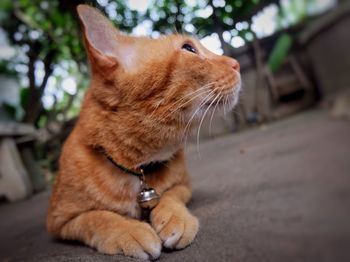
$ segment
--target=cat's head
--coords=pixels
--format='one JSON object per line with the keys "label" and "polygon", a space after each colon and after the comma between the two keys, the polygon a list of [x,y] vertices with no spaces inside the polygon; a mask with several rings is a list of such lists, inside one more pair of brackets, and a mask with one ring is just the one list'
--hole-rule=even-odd
{"label": "cat's head", "polygon": [[237,102],[241,83],[238,62],[230,57],[216,55],[208,50],[195,38],[184,35],[175,35],[163,36],[157,39],[128,36],[118,31],[107,18],[94,8],[82,4],[78,8],[78,13],[83,26],[84,37],[92,71],[93,91],[94,96],[108,109],[116,111],[123,111],[134,112],[147,119],[153,119],[158,122],[167,122],[171,121],[185,124],[197,118],[215,107],[231,109]]}

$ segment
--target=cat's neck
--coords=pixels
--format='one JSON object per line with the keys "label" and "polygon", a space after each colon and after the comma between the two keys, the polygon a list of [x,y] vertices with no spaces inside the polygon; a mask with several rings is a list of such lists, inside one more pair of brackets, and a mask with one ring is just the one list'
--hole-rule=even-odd
{"label": "cat's neck", "polygon": [[154,124],[150,121],[140,118],[137,113],[118,111],[112,112],[102,107],[98,102],[91,97],[91,94],[87,94],[77,126],[78,132],[82,142],[95,147],[101,146],[120,164],[127,167],[133,168],[153,162],[160,161],[169,160],[182,148],[181,139],[178,128],[175,124],[173,126],[168,124],[164,126],[160,123]]}

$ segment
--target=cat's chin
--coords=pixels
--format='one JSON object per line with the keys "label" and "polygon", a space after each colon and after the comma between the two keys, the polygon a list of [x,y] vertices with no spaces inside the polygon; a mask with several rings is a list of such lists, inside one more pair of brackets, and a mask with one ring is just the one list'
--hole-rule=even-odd
{"label": "cat's chin", "polygon": [[150,157],[138,165],[141,165],[148,164],[152,162],[156,162],[167,161],[173,158],[180,149],[181,148],[181,144],[179,141],[178,145],[168,146],[162,148],[158,151],[151,155],[150,156]]}

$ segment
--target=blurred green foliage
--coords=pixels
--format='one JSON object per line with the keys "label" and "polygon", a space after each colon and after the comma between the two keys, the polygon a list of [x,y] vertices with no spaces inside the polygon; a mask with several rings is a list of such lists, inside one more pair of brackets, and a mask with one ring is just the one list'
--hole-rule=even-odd
{"label": "blurred green foliage", "polygon": [[[22,89],[20,93],[20,106],[22,106],[25,112],[22,120],[37,124],[41,116],[45,114],[41,99],[49,78],[52,76],[55,66],[59,64],[63,61],[74,61],[79,64],[83,62],[85,58],[81,42],[79,36],[78,24],[69,10],[62,9],[59,1],[23,0],[16,1],[6,0],[0,1],[0,17],[1,27],[6,33],[11,46],[15,48],[16,52],[15,56],[2,61],[3,66],[0,73],[5,74],[10,71],[23,81],[21,81]],[[37,70],[40,65],[43,76],[40,77]]]}
{"label": "blurred green foliage", "polygon": [[287,57],[291,47],[292,47],[293,40],[292,36],[286,33],[283,33],[277,40],[268,58],[268,59],[267,63],[270,69],[273,73],[276,73],[281,66],[286,57]]}
{"label": "blurred green foliage", "polygon": [[[127,0],[102,0],[96,1],[72,0],[1,0],[0,5],[0,26],[6,33],[11,46],[15,48],[15,55],[6,59],[0,59],[0,74],[18,78],[22,89],[20,93],[20,105],[10,110],[20,120],[43,127],[53,120],[63,121],[76,115],[86,86],[88,69],[86,65],[86,58],[80,35],[80,29],[76,14],[76,5],[86,3],[97,7],[109,17],[121,31],[130,32],[139,24],[147,24],[150,32],[163,33],[175,32],[193,34],[203,37],[216,33],[223,49],[224,54],[234,56],[235,50],[230,41],[235,37],[240,37],[244,43],[251,41],[256,38],[252,25],[252,17],[265,7],[274,4],[278,10],[278,15],[276,19],[277,29],[285,27],[285,17],[293,15],[295,21],[299,21],[305,18],[307,7],[316,0],[284,1],[288,5],[284,5],[278,0],[263,1],[259,0],[152,0],[147,9],[143,12],[130,8]],[[269,64],[275,71],[287,53],[291,43],[291,39],[284,37],[278,41],[275,49],[270,56]],[[64,80],[69,77],[74,78],[77,86],[75,93],[70,92],[64,88]],[[51,93],[50,103],[45,100],[46,93]],[[22,110],[23,114],[18,114],[17,110]],[[48,86],[54,90],[47,90]],[[46,101],[45,107],[42,99]]]}

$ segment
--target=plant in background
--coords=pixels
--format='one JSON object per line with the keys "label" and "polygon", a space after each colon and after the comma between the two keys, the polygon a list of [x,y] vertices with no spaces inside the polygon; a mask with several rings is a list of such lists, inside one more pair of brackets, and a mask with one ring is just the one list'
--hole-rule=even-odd
{"label": "plant in background", "polygon": [[[22,121],[28,123],[38,126],[41,116],[45,114],[45,109],[42,102],[42,98],[49,83],[50,83],[50,78],[58,76],[55,71],[60,65],[62,61],[76,61],[70,63],[69,67],[81,66],[80,62],[84,60],[84,56],[79,38],[79,33],[77,24],[72,14],[68,11],[61,8],[59,1],[41,1],[37,0],[31,1],[26,0],[14,1],[3,0],[0,5],[1,15],[0,14],[1,27],[6,33],[11,45],[16,48],[16,55],[5,62],[7,68],[17,73],[17,77],[21,79],[21,102],[24,112]],[[85,72],[87,69],[81,68],[80,72]]]}

